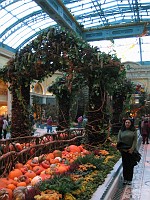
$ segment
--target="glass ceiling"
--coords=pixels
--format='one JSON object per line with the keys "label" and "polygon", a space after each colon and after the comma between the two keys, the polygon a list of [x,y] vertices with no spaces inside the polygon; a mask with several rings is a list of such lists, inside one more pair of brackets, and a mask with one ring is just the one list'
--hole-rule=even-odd
{"label": "glass ceiling", "polygon": [[94,28],[106,26],[115,25],[122,23],[129,23],[145,21],[150,20],[150,1],[148,0],[62,0],[65,5],[69,10],[75,17],[77,21],[83,25],[84,25],[84,28],[91,28],[96,27]]}
{"label": "glass ceiling", "polygon": [[[93,28],[100,28],[112,26],[118,26],[122,24],[134,24],[140,22],[150,22],[150,0],[60,0],[44,0],[45,2],[58,3],[61,7],[61,1],[73,16],[78,23],[86,30]],[[0,44],[5,44],[14,49],[17,49],[21,48],[36,37],[40,32],[47,28],[51,26],[57,26],[57,23],[38,5],[36,0],[0,0]]]}
{"label": "glass ceiling", "polygon": [[30,0],[1,0],[0,3],[0,42],[2,42],[15,49],[20,45],[22,45],[22,43],[27,43],[32,39],[37,36],[40,32],[50,26],[56,25],[56,22],[55,22],[43,11],[42,10],[34,1]]}

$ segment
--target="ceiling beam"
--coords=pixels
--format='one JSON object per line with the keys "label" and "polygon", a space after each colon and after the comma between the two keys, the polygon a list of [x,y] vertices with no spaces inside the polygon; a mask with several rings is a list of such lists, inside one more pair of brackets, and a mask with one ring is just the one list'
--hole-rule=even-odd
{"label": "ceiling beam", "polygon": [[78,22],[75,19],[71,14],[60,0],[33,0],[53,19],[53,20],[57,22],[57,24],[61,26],[61,27],[65,27],[68,31],[68,29],[71,30],[81,36],[82,34],[82,29]]}
{"label": "ceiling beam", "polygon": [[103,28],[92,29],[84,30],[83,36],[84,40],[89,41],[90,41],[109,40],[123,38],[140,37],[148,35],[150,35],[150,24],[147,22],[143,23],[140,23],[130,24],[114,26],[110,26]]}

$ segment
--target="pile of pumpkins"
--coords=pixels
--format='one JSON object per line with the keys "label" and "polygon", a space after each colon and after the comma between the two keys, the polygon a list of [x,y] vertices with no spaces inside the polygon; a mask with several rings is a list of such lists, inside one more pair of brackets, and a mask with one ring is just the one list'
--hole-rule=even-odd
{"label": "pile of pumpkins", "polygon": [[[23,200],[26,199],[30,200],[31,196],[36,194],[35,190],[33,193],[34,186],[40,182],[46,179],[52,178],[55,174],[62,174],[69,170],[70,163],[75,162],[73,161],[77,159],[77,157],[82,156],[82,157],[90,153],[89,151],[85,149],[82,145],[78,146],[74,145],[71,145],[67,147],[62,151],[58,150],[55,150],[45,155],[44,154],[39,156],[40,157],[35,157],[29,160],[24,164],[20,163],[16,163],[15,168],[11,171],[9,172],[8,177],[2,178],[0,178],[0,200],[15,200],[19,199]],[[17,192],[21,190],[27,191],[23,193],[24,197],[18,198],[19,192]],[[29,198],[25,197],[28,193]],[[29,193],[31,191],[32,195],[30,194]]]}

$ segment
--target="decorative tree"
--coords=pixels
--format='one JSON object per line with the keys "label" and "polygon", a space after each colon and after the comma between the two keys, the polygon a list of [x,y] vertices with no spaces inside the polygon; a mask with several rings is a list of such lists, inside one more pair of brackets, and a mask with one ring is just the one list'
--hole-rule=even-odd
{"label": "decorative tree", "polygon": [[107,111],[107,99],[109,92],[114,89],[113,88],[114,84],[118,81],[121,69],[121,63],[119,59],[114,56],[114,57],[104,53],[100,52],[95,48],[95,52],[94,52],[89,55],[87,55],[89,63],[94,60],[94,62],[87,66],[89,66],[87,73],[87,80],[89,88],[89,108],[87,116],[88,117],[87,130],[89,141],[91,143],[100,143],[104,142],[108,135],[109,123],[109,114]]}
{"label": "decorative tree", "polygon": [[[0,78],[6,82],[9,82],[10,86],[9,88],[12,94],[13,101],[12,121],[12,128],[11,126],[12,137],[26,136],[31,135],[30,128],[29,130],[30,125],[29,116],[30,111],[29,107],[30,107],[28,99],[30,99],[29,91],[28,93],[21,92],[29,87],[36,80],[43,81],[45,77],[49,77],[58,70],[61,71],[72,71],[78,68],[79,66],[84,64],[80,61],[84,55],[84,51],[88,46],[88,49],[90,45],[77,36],[70,32],[67,32],[62,29],[58,30],[53,28],[45,32],[40,35],[29,44],[22,49],[16,53],[15,58],[10,60],[4,68],[0,69]],[[18,108],[20,109],[16,109],[18,104]]]}
{"label": "decorative tree", "polygon": [[57,129],[60,130],[69,128],[70,123],[69,114],[70,107],[71,101],[71,93],[68,89],[68,85],[66,83],[66,77],[61,77],[56,79],[55,83],[48,87],[48,91],[53,93],[56,97],[59,105],[58,104],[59,109],[58,116],[58,125]]}
{"label": "decorative tree", "polygon": [[[62,91],[60,101],[65,98],[67,98],[66,103],[62,102],[60,109],[61,110],[60,117],[60,126],[66,128],[69,124],[69,117],[67,117],[70,105],[70,99],[75,88],[79,88],[81,84],[89,86],[89,103],[87,132],[89,136],[89,142],[94,140],[97,141],[97,136],[94,135],[99,135],[104,133],[105,125],[108,121],[106,110],[107,98],[108,91],[112,85],[116,82],[119,76],[121,63],[116,57],[112,57],[111,55],[100,52],[97,48],[94,48],[77,36],[70,32],[65,31],[63,30],[51,29],[40,35],[33,41],[18,52],[16,54],[14,59],[10,60],[6,66],[0,70],[0,77],[6,82],[10,82],[10,90],[12,93],[13,99],[12,132],[14,137],[30,135],[29,129],[30,125],[29,116],[30,111],[29,100],[30,99],[29,90],[30,85],[36,80],[43,81],[45,77],[49,77],[58,70],[66,73],[66,77],[64,85],[66,88],[62,87]],[[65,105],[68,111],[64,110],[63,109]],[[19,110],[15,109],[19,105]],[[93,133],[94,137],[90,137]],[[64,113],[66,117],[63,117]]]}

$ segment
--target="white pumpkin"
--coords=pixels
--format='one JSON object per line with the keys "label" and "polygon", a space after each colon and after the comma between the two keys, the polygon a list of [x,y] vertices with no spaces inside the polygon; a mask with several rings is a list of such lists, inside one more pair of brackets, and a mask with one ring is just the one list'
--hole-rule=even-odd
{"label": "white pumpkin", "polygon": [[37,184],[42,181],[42,178],[39,176],[35,176],[31,181],[31,185],[33,186]]}

